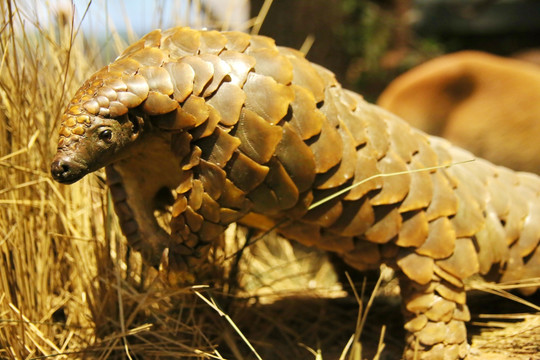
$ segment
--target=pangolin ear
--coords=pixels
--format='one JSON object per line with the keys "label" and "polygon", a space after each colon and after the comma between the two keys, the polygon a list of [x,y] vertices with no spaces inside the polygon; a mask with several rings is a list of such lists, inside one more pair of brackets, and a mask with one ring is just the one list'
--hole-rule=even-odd
{"label": "pangolin ear", "polygon": [[132,112],[134,113],[130,113],[128,118],[132,125],[132,140],[136,139],[140,134],[144,127],[144,118],[143,114]]}

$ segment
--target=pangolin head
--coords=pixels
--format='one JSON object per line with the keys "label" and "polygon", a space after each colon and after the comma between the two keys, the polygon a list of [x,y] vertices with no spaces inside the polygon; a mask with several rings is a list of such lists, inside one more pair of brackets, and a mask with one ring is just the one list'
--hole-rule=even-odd
{"label": "pangolin head", "polygon": [[137,115],[136,108],[146,99],[148,92],[148,85],[145,79],[138,75],[112,72],[106,67],[89,78],[77,92],[67,107],[62,117],[59,134],[58,149],[51,165],[51,174],[56,181],[66,184],[70,184],[77,181],[87,174],[113,162],[119,157],[123,149],[138,138],[142,129],[143,119],[141,114]]}

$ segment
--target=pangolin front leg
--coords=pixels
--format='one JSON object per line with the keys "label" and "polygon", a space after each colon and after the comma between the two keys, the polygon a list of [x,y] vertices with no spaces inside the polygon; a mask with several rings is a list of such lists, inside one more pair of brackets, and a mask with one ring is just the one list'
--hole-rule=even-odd
{"label": "pangolin front leg", "polygon": [[148,264],[152,265],[157,267],[161,260],[162,255],[165,250],[170,244],[170,238],[168,233],[164,229],[160,228],[153,214],[153,210],[152,201],[146,201],[146,206],[138,208],[128,202],[128,193],[125,188],[123,178],[113,165],[106,166],[107,184],[109,188],[113,202],[114,209],[118,217],[120,227],[127,240],[130,247],[141,254]]}
{"label": "pangolin front leg", "polygon": [[[160,263],[169,282],[190,282],[207,260],[208,249],[229,223],[236,221],[264,229],[274,226],[287,238],[336,253],[357,269],[377,268],[383,262],[396,269],[400,277],[407,334],[406,358],[460,359],[467,355],[465,322],[469,319],[463,281],[477,272],[494,280],[513,280],[540,276],[540,179],[534,175],[514,172],[479,159],[465,164],[474,156],[440,139],[421,133],[391,114],[364,101],[358,94],[342,89],[331,72],[307,61],[299,51],[275,46],[272,39],[235,32],[197,31],[186,28],[176,28],[165,31],[155,30],[131,46],[111,64],[94,74],[78,91],[63,116],[58,151],[51,168],[54,179],[68,184],[105,165],[121,227],[131,245],[154,267]],[[156,199],[167,193],[175,199],[170,208],[171,224],[161,229],[155,217]]]}

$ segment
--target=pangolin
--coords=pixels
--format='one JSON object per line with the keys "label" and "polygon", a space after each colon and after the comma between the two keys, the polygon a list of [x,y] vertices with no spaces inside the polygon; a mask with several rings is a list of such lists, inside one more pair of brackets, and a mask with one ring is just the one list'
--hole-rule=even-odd
{"label": "pangolin", "polygon": [[[62,117],[58,148],[50,169],[54,179],[67,185],[104,166],[120,226],[131,247],[140,252],[147,263],[162,270],[171,284],[194,282],[193,273],[204,264],[210,247],[227,225],[238,220],[256,227],[273,227],[287,238],[339,254],[352,267],[363,270],[385,263],[398,271],[407,333],[404,358],[412,359],[416,350],[419,359],[463,359],[468,352],[465,322],[470,319],[463,280],[476,273],[498,282],[540,276],[540,178],[533,174],[515,172],[480,159],[466,163],[473,155],[439,138],[426,135],[385,110],[364,101],[360,95],[342,88],[331,71],[310,62],[299,51],[277,46],[271,38],[236,32],[198,31],[182,26],[165,31],[154,30],[126,49],[115,61],[91,76],[76,93]],[[156,220],[155,211],[170,205],[170,229],[166,230]],[[311,206],[332,195],[339,194],[317,206]]]}

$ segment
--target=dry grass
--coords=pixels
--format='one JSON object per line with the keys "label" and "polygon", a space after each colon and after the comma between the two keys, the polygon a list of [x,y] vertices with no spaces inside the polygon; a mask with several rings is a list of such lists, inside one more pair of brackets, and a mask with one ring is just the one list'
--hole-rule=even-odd
{"label": "dry grass", "polygon": [[[102,48],[77,32],[79,24],[71,22],[71,15],[50,13],[49,25],[40,23],[32,3],[9,1],[0,4],[2,20],[0,31],[1,62],[0,69],[0,358],[12,359],[63,358],[109,359],[114,358],[222,358],[215,346],[220,343],[227,344],[229,354],[252,353],[227,323],[221,321],[219,314],[197,297],[191,289],[169,290],[156,279],[156,272],[143,266],[138,256],[129,251],[119,231],[104,184],[102,173],[89,176],[69,187],[53,183],[49,174],[49,165],[56,146],[56,128],[65,104],[85,78],[103,64],[102,54],[92,50]],[[221,291],[212,290],[220,303],[240,314],[252,296],[235,299]],[[119,50],[124,45],[118,35],[113,32],[109,45]],[[224,288],[232,294],[229,284],[217,284],[216,288]],[[273,284],[264,284],[266,288],[279,287],[279,279]],[[215,252],[221,257],[228,254]],[[244,263],[239,265],[244,273]],[[249,274],[254,279],[256,271]]]}
{"label": "dry grass", "polygon": [[[83,80],[103,63],[100,47],[77,32],[78,24],[72,23],[69,14],[50,13],[49,25],[40,24],[31,3],[20,1],[0,2],[1,25],[0,31],[0,359],[165,359],[169,358],[232,359],[360,359],[358,342],[348,344],[358,324],[365,322],[362,355],[377,359],[383,325],[389,325],[384,338],[386,358],[395,358],[402,346],[398,306],[392,297],[381,300],[373,308],[367,321],[357,322],[359,303],[353,298],[346,298],[325,256],[270,236],[243,251],[241,259],[233,256],[244,244],[246,231],[229,228],[224,248],[215,251],[216,283],[209,287],[173,290],[163,286],[153,270],[142,265],[138,254],[131,253],[119,231],[101,173],[94,174],[69,187],[51,181],[49,165],[56,146],[56,126],[64,106]],[[110,46],[118,50],[124,45],[122,39],[113,32]],[[538,339],[538,316],[531,316],[537,329],[520,331]]]}
{"label": "dry grass", "polygon": [[[200,319],[189,319],[189,314],[196,309],[194,296],[190,296],[176,308],[175,297],[185,297],[163,289],[153,280],[154,272],[142,266],[137,256],[130,253],[120,235],[105,188],[102,174],[93,175],[70,187],[58,185],[51,181],[48,168],[55,150],[57,122],[68,99],[87,76],[103,63],[99,54],[91,50],[101,48],[76,32],[79,24],[71,24],[70,15],[50,13],[50,25],[39,24],[33,6],[23,2],[9,1],[0,3],[1,20],[0,41],[2,58],[0,72],[0,276],[0,358],[25,359],[51,356],[62,358],[112,358],[114,354],[131,354],[131,342],[140,342],[143,350],[173,354],[190,353],[195,345],[203,353],[213,347],[201,332]],[[182,314],[182,307],[190,309]]]}

